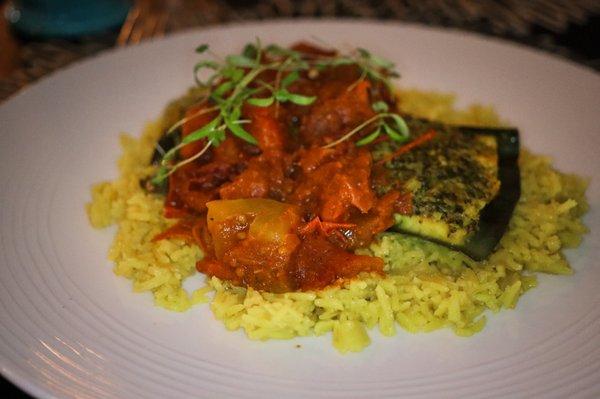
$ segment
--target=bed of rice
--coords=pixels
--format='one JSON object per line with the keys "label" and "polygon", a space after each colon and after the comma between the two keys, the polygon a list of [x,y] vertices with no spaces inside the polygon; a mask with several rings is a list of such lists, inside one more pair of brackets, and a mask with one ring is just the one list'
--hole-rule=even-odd
{"label": "bed of rice", "polygon": [[[509,227],[498,248],[486,262],[475,262],[462,254],[415,238],[394,234],[383,234],[367,251],[386,260],[387,278],[369,276],[318,292],[301,292],[274,294],[233,286],[216,278],[206,279],[206,284],[190,293],[181,287],[183,280],[195,273],[195,262],[203,256],[200,249],[177,240],[152,242],[152,238],[173,222],[162,218],[162,197],[146,193],[140,188],[139,179],[152,174],[152,168],[147,166],[155,143],[166,123],[164,118],[147,126],[139,140],[126,135],[121,136],[123,154],[119,162],[120,177],[114,181],[99,183],[92,188],[92,202],[86,205],[91,224],[98,228],[118,224],[118,230],[109,254],[116,274],[132,280],[134,292],[152,292],[156,305],[175,311],[185,311],[195,304],[209,302],[214,315],[230,330],[244,329],[249,338],[263,340],[332,333],[333,345],[341,352],[360,351],[369,344],[368,330],[376,326],[384,336],[395,335],[398,326],[410,332],[425,332],[449,326],[457,335],[468,336],[481,330],[486,324],[485,310],[513,309],[523,293],[536,285],[535,272],[571,274],[571,269],[561,252],[563,248],[578,246],[586,229],[580,220],[587,208],[585,197],[586,182],[577,176],[563,174],[551,168],[550,159],[523,151],[521,156],[522,194]],[[489,107],[472,106],[464,110],[455,110],[453,96],[405,89],[400,93],[402,110],[418,116],[454,123],[494,126],[501,123],[494,111]]]}

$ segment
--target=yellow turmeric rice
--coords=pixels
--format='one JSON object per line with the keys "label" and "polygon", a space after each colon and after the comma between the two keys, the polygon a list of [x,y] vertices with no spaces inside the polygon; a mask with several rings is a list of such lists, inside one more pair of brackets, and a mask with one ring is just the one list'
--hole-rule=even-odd
{"label": "yellow turmeric rice", "polygon": [[[521,295],[536,285],[535,273],[571,274],[572,270],[561,252],[563,248],[577,247],[586,229],[580,219],[587,209],[585,197],[586,182],[577,176],[563,174],[553,169],[548,158],[522,151],[520,162],[522,181],[522,194],[507,231],[496,250],[485,262],[475,262],[461,253],[412,237],[396,234],[382,234],[370,247],[363,250],[382,258],[385,262],[386,278],[369,276],[317,292],[268,293],[235,286],[215,278],[207,278],[205,286],[188,293],[182,286],[182,281],[196,273],[195,264],[203,256],[200,248],[175,239],[153,242],[152,238],[174,222],[162,217],[163,197],[145,192],[138,181],[152,174],[155,168],[148,165],[155,144],[168,122],[167,113],[163,118],[148,124],[139,140],[125,134],[120,138],[124,153],[119,161],[120,176],[117,180],[95,184],[87,210],[92,226],[99,228],[117,224],[118,230],[109,254],[116,274],[132,280],[134,292],[151,292],[156,305],[174,311],[184,311],[196,304],[209,302],[214,315],[230,330],[244,329],[250,339],[280,339],[331,333],[334,346],[341,352],[360,351],[370,343],[368,331],[376,326],[384,336],[396,335],[397,326],[409,332],[426,332],[449,326],[459,336],[470,336],[485,327],[487,308],[493,312],[515,308]],[[501,123],[492,108],[475,105],[463,110],[455,110],[453,96],[415,90],[405,90],[398,93],[402,112],[443,122],[497,127]]]}

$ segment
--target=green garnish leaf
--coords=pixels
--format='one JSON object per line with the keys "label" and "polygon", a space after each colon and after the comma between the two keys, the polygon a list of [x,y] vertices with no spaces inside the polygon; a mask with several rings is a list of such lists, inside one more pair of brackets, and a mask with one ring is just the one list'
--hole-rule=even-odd
{"label": "green garnish leaf", "polygon": [[177,152],[181,147],[181,143],[176,146],[170,149],[164,154],[162,159],[161,161],[161,165],[165,165],[171,160],[174,158]]}
{"label": "green garnish leaf", "polygon": [[241,105],[234,108],[233,109],[230,113],[228,118],[231,120],[235,121],[239,119],[241,116]]}
{"label": "green garnish leaf", "polygon": [[286,88],[291,84],[297,80],[298,80],[300,76],[298,72],[296,71],[294,71],[290,73],[285,77],[283,78],[281,82],[281,86],[284,88]]}
{"label": "green garnish leaf", "polygon": [[382,101],[376,101],[378,102],[374,102],[371,107],[372,107],[373,111],[380,113],[381,112],[386,112],[390,109],[389,108],[386,102]]}
{"label": "green garnish leaf", "polygon": [[251,98],[247,100],[248,104],[260,107],[267,107],[273,104],[275,99],[273,96],[269,96],[271,97],[263,98]]}
{"label": "green garnish leaf", "polygon": [[230,131],[236,136],[252,144],[257,145],[258,141],[238,123],[236,123],[240,121],[234,121],[227,118],[225,122]]}
{"label": "green garnish leaf", "polygon": [[370,55],[370,60],[376,65],[382,68],[386,69],[390,69],[394,68],[395,64],[392,62],[384,58],[373,55]]}
{"label": "green garnish leaf", "polygon": [[226,81],[218,86],[213,92],[210,97],[215,97],[219,99],[226,93],[231,90],[234,86],[235,85],[233,81]]}
{"label": "green garnish leaf", "polygon": [[370,58],[371,56],[370,52],[363,48],[360,48],[360,47],[356,49],[359,55],[363,58]]}
{"label": "green garnish leaf", "polygon": [[209,49],[209,45],[207,44],[200,44],[195,50],[195,52],[200,54],[203,53]]}
{"label": "green garnish leaf", "polygon": [[251,43],[247,43],[249,44],[246,44],[242,52],[242,55],[247,58],[254,59],[256,59],[258,53],[258,49],[256,45]]}
{"label": "green garnish leaf", "polygon": [[291,93],[288,92],[287,99],[291,102],[295,104],[305,106],[310,105],[315,101],[317,97],[315,96],[307,96]]}
{"label": "green garnish leaf", "polygon": [[395,124],[397,129],[393,129],[398,131],[402,136],[407,137],[408,137],[410,133],[407,125],[403,118],[399,115],[394,113],[389,115],[393,120]]}
{"label": "green garnish leaf", "polygon": [[368,144],[372,142],[380,135],[381,131],[381,127],[378,127],[375,131],[366,136],[359,140],[354,144],[357,146],[363,146]]}
{"label": "green garnish leaf", "polygon": [[214,130],[212,134],[210,134],[210,142],[211,142],[213,146],[218,147],[226,138],[225,125],[221,125],[219,128]]}
{"label": "green garnish leaf", "polygon": [[226,57],[226,62],[231,65],[238,67],[244,67],[251,68],[255,66],[256,66],[256,64],[255,59],[246,57],[243,55],[230,55]]}
{"label": "green garnish leaf", "polygon": [[342,57],[340,58],[321,60],[317,60],[315,64],[316,67],[320,70],[321,70],[327,67],[334,67],[338,66],[356,64],[356,61],[350,58],[346,57]]}
{"label": "green garnish leaf", "polygon": [[280,89],[274,93],[275,99],[280,102],[285,102],[289,101],[296,104],[301,105],[310,105],[316,100],[316,96],[306,96],[289,92],[287,89]]}
{"label": "green garnish leaf", "polygon": [[407,137],[402,135],[397,132],[391,127],[386,123],[387,124],[383,124],[383,128],[385,132],[391,139],[395,141],[400,142],[406,141]]}
{"label": "green garnish leaf", "polygon": [[300,60],[302,59],[302,55],[300,52],[285,48],[282,47],[274,44],[271,44],[265,48],[265,52],[276,56],[293,58],[291,59],[296,60]]}
{"label": "green garnish leaf", "polygon": [[181,144],[182,145],[188,144],[192,142],[197,141],[208,136],[215,131],[219,123],[221,118],[217,117],[210,122],[199,129],[193,132],[182,139]]}
{"label": "green garnish leaf", "polygon": [[157,171],[154,177],[150,180],[152,184],[156,186],[159,185],[168,177],[169,173],[169,168],[165,166],[161,166]]}
{"label": "green garnish leaf", "polygon": [[241,80],[245,73],[243,69],[231,66],[221,69],[220,73],[224,79],[229,79],[236,82],[240,80]]}
{"label": "green garnish leaf", "polygon": [[373,55],[368,51],[363,48],[357,48],[357,51],[360,57],[368,61],[378,67],[385,69],[391,69],[396,65],[392,62],[379,56]]}

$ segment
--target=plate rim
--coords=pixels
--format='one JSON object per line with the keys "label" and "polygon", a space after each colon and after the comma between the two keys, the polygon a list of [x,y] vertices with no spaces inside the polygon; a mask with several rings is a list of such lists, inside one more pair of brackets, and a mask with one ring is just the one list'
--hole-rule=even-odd
{"label": "plate rim", "polygon": [[[124,52],[131,52],[138,48],[145,48],[159,42],[182,40],[182,37],[208,31],[221,31],[239,27],[246,27],[270,25],[285,25],[285,23],[327,25],[331,24],[338,25],[369,25],[373,24],[397,27],[408,27],[438,33],[444,35],[460,35],[469,40],[475,39],[484,42],[494,42],[499,45],[521,50],[545,59],[551,59],[555,62],[560,63],[571,68],[575,67],[580,72],[588,74],[591,78],[600,79],[600,74],[589,67],[558,56],[540,49],[504,39],[469,31],[464,31],[454,28],[447,28],[433,27],[412,22],[408,23],[399,21],[353,18],[302,18],[296,19],[278,18],[274,19],[253,21],[233,22],[205,27],[194,27],[176,32],[163,38],[147,41],[134,47],[108,48],[88,57],[77,60],[65,67],[55,70],[12,94],[0,104],[0,112],[4,109],[6,105],[14,101],[25,101],[30,92],[54,79],[61,74],[79,68],[83,65],[92,64],[101,59],[109,58]],[[5,378],[30,395],[44,397],[53,397],[43,387],[33,384],[22,375],[14,370],[14,364],[12,370],[7,367],[4,356],[2,356],[1,372]]]}

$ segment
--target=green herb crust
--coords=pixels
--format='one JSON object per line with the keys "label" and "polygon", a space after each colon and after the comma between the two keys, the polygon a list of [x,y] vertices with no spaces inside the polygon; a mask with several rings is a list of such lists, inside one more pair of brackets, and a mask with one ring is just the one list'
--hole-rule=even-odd
{"label": "green herb crust", "polygon": [[[504,208],[509,208],[518,199],[519,181],[507,182],[502,188],[500,168],[506,147],[514,144],[506,141],[498,134],[499,130],[468,128],[437,124],[422,120],[407,120],[412,135],[415,139],[434,128],[436,136],[426,144],[415,148],[387,162],[385,176],[375,179],[375,188],[381,194],[393,189],[399,189],[412,195],[412,213],[404,215],[395,214],[395,228],[452,246],[478,258],[492,250],[495,244],[489,237],[485,244],[481,242],[481,221],[484,209],[496,200],[504,202]],[[386,142],[378,145],[373,152],[374,159],[381,159],[398,148],[396,143]],[[491,221],[486,219],[486,234],[490,233],[490,222],[496,230],[502,230],[510,217],[510,212],[501,212],[503,216]],[[515,201],[506,201],[507,194],[513,197],[517,193]],[[505,169],[511,165],[503,165]]]}

